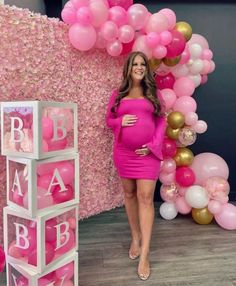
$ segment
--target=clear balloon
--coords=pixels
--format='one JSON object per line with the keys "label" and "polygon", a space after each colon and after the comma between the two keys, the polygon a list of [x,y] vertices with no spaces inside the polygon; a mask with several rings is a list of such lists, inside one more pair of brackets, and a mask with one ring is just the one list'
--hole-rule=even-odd
{"label": "clear balloon", "polygon": [[179,195],[178,190],[175,184],[170,184],[172,185],[162,185],[160,189],[160,195],[163,201],[168,202],[175,202]]}
{"label": "clear balloon", "polygon": [[195,143],[197,137],[196,132],[192,129],[188,127],[185,127],[180,130],[178,140],[179,138],[179,142],[185,146],[187,146],[191,145]]}
{"label": "clear balloon", "polygon": [[210,198],[214,200],[217,196],[218,193],[221,193],[227,195],[229,194],[230,188],[228,181],[224,178],[220,176],[212,176],[207,179],[204,184],[204,187],[207,191]]}

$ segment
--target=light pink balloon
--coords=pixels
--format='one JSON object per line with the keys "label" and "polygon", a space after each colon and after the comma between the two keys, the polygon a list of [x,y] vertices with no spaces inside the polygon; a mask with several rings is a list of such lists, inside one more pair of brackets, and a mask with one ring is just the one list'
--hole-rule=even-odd
{"label": "light pink balloon", "polygon": [[188,188],[182,187],[179,185],[177,185],[179,192],[180,196],[185,196],[186,192],[187,192]]}
{"label": "light pink balloon", "polygon": [[160,195],[163,201],[168,202],[175,202],[178,196],[179,196],[178,191],[178,190],[175,185],[176,184],[172,184],[170,185],[162,185],[160,189]]}
{"label": "light pink balloon", "polygon": [[175,181],[175,172],[170,173],[160,172],[159,177],[160,182],[164,185],[170,185],[174,183]]}
{"label": "light pink balloon", "polygon": [[201,73],[202,75],[207,74],[209,73],[211,69],[211,65],[210,61],[206,60],[203,60],[203,70],[202,68]]}
{"label": "light pink balloon", "polygon": [[48,191],[45,189],[38,187],[37,190],[37,205],[38,209],[41,209],[52,206],[54,204],[52,195],[46,195]]}
{"label": "light pink balloon", "polygon": [[159,45],[155,47],[153,51],[153,56],[158,59],[161,59],[165,57],[167,53],[167,49],[166,47],[162,45]]}
{"label": "light pink balloon", "polygon": [[144,35],[140,36],[135,40],[135,41],[132,48],[132,51],[140,51],[144,53],[149,58],[151,58],[152,54],[152,50],[147,46],[146,41],[146,36]]}
{"label": "light pink balloon", "polygon": [[190,213],[192,208],[190,207],[192,206],[189,206],[184,197],[178,197],[175,202],[175,206],[177,211],[182,214],[186,214]]}
{"label": "light pink balloon", "polygon": [[86,51],[91,49],[94,45],[96,41],[96,32],[93,26],[90,25],[86,26],[81,25],[77,23],[70,27],[69,32],[69,38],[72,45],[77,49],[81,51]]}
{"label": "light pink balloon", "polygon": [[208,178],[214,176],[220,176],[227,180],[229,175],[229,171],[227,163],[225,162],[223,158],[216,154],[212,153],[200,153],[194,157],[193,164],[192,162],[191,169],[194,171],[195,175],[195,184],[203,186]]}
{"label": "light pink balloon", "polygon": [[175,171],[176,167],[176,163],[174,159],[170,158],[166,158],[166,160],[165,158],[162,164],[161,171],[165,172],[166,173],[171,173]]}
{"label": "light pink balloon", "polygon": [[207,41],[202,35],[196,34],[192,34],[192,36],[190,40],[188,41],[187,45],[190,46],[193,44],[198,44],[204,49],[209,49],[209,45]]}
{"label": "light pink balloon", "polygon": [[212,60],[213,56],[213,52],[209,49],[204,49],[201,56],[202,59],[210,61],[208,60]]}
{"label": "light pink balloon", "polygon": [[74,166],[71,162],[67,161],[62,161],[57,165],[57,169],[65,185],[66,184],[71,184],[73,182],[75,175],[75,171]]}
{"label": "light pink balloon", "polygon": [[205,84],[208,80],[208,76],[206,75],[202,75],[201,79],[201,83],[202,85]]}
{"label": "light pink balloon", "polygon": [[200,134],[201,134],[205,132],[206,132],[207,128],[207,124],[206,122],[202,120],[198,120],[192,127],[194,131]]}
{"label": "light pink balloon", "polygon": [[186,45],[185,49],[184,50],[181,55],[181,58],[179,64],[183,65],[181,64],[185,64],[189,61],[190,57],[190,54],[188,46]]}
{"label": "light pink balloon", "polygon": [[194,112],[190,112],[186,114],[185,115],[185,121],[186,125],[189,125],[190,126],[195,124],[198,120],[198,115]]}
{"label": "light pink balloon", "polygon": [[165,9],[161,9],[159,12],[163,14],[167,18],[168,22],[168,30],[169,30],[173,29],[176,24],[176,15],[174,11],[168,8],[163,8]]}
{"label": "light pink balloon", "polygon": [[190,96],[194,93],[195,89],[195,86],[194,81],[187,77],[181,77],[176,80],[174,84],[173,89],[177,97],[186,96]]}
{"label": "light pink balloon", "polygon": [[16,241],[14,241],[16,240],[12,241],[8,247],[8,254],[13,257],[16,258],[20,258],[22,256],[21,252],[20,252],[18,247],[16,245]]}
{"label": "light pink balloon", "polygon": [[118,35],[118,30],[117,26],[114,22],[110,21],[107,21],[101,26],[100,30],[102,35],[105,40],[110,41],[114,40]]}
{"label": "light pink balloon", "polygon": [[123,7],[119,6],[114,6],[109,9],[109,20],[113,21],[118,27],[119,27],[126,24],[127,22],[127,13],[125,9]]}
{"label": "light pink balloon", "polygon": [[66,23],[70,25],[74,25],[72,24],[76,23],[77,19],[76,14],[76,10],[72,8],[68,7],[67,7],[63,9],[61,13],[62,20]]}
{"label": "light pink balloon", "polygon": [[173,75],[177,78],[179,78],[187,76],[189,74],[189,70],[187,66],[184,64],[180,64],[176,65],[175,67],[173,67],[172,71],[171,71]]}
{"label": "light pink balloon", "polygon": [[218,214],[215,215],[215,219],[218,224],[223,228],[229,230],[236,230],[236,206],[232,204],[228,203],[222,206],[222,211]]}
{"label": "light pink balloon", "polygon": [[167,17],[163,14],[159,12],[157,13],[152,14],[148,20],[145,29],[147,34],[148,33],[153,32],[160,33],[167,30],[169,25],[169,23]]}
{"label": "light pink balloon", "polygon": [[146,38],[147,40],[147,44],[150,48],[154,48],[159,42],[160,41],[160,37],[159,34],[158,34],[154,32],[149,32],[151,33],[148,33]]}
{"label": "light pink balloon", "polygon": [[178,111],[183,113],[184,115],[188,113],[189,112],[195,112],[197,108],[197,106],[196,102],[192,97],[188,96],[182,96],[176,100],[174,105],[173,108],[174,111]]}
{"label": "light pink balloon", "polygon": [[134,28],[133,30],[132,26],[128,25],[124,25],[120,27],[119,30],[118,35],[119,33],[119,40],[123,43],[127,43],[131,42],[134,38],[134,33],[135,35]]}
{"label": "light pink balloon", "polygon": [[37,173],[40,177],[41,176],[48,174],[46,175],[52,175],[56,166],[57,166],[57,163],[52,162],[50,163],[41,163],[37,165]]}
{"label": "light pink balloon", "polygon": [[210,67],[209,73],[212,73],[215,69],[215,65],[214,61],[211,60],[210,63],[211,66]]}
{"label": "light pink balloon", "polygon": [[121,54],[122,50],[122,45],[120,41],[118,40],[115,40],[108,42],[106,46],[106,49],[109,55],[114,56],[119,56]]}
{"label": "light pink balloon", "polygon": [[92,14],[90,9],[88,8],[90,7],[83,7],[79,8],[79,9],[76,14],[78,23],[83,25],[87,25],[91,24],[92,18]]}
{"label": "light pink balloon", "polygon": [[88,6],[89,2],[89,0],[70,0],[71,3],[75,9],[79,9],[79,8],[84,6]]}
{"label": "light pink balloon", "polygon": [[172,34],[168,31],[164,31],[160,33],[160,43],[163,45],[169,45],[167,44],[171,43],[172,39]]}
{"label": "light pink balloon", "polygon": [[208,210],[214,215],[219,214],[222,210],[222,204],[218,201],[214,200],[210,200],[210,202],[208,204]]}
{"label": "light pink balloon", "polygon": [[71,1],[69,1],[65,3],[64,8],[71,8],[75,9],[75,8]]}
{"label": "light pink balloon", "polygon": [[173,90],[168,88],[167,89],[163,89],[159,92],[161,92],[162,99],[164,102],[164,107],[165,111],[166,111],[170,110],[173,106],[175,102],[177,97],[176,96]]}
{"label": "light pink balloon", "polygon": [[132,26],[135,30],[139,30],[143,28],[145,25],[147,21],[149,16],[147,8],[144,5],[140,4],[132,4],[134,5],[130,6],[127,12],[127,18],[128,24]]}
{"label": "light pink balloon", "polygon": [[108,13],[109,15],[108,8],[103,1],[90,1],[89,7],[91,11],[92,15],[92,25],[97,28],[101,26],[108,18]]}

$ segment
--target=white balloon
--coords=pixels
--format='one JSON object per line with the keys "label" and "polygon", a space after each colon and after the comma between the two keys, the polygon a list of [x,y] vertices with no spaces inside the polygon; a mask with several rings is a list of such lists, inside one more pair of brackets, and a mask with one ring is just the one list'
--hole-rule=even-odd
{"label": "white balloon", "polygon": [[203,208],[207,206],[209,201],[209,197],[206,190],[202,187],[198,185],[194,185],[190,187],[186,190],[185,197],[186,201],[191,207],[196,208]]}
{"label": "white balloon", "polygon": [[189,48],[189,50],[191,58],[196,59],[200,58],[200,57],[202,53],[202,47],[198,44],[192,44]]}
{"label": "white balloon", "polygon": [[172,203],[164,202],[160,207],[159,211],[161,216],[161,217],[167,220],[171,220],[175,218],[177,216],[178,212],[176,209],[175,205]]}
{"label": "white balloon", "polygon": [[197,75],[190,75],[189,78],[193,80],[196,88],[197,87],[201,84],[201,75],[199,74],[195,74]]}
{"label": "white balloon", "polygon": [[204,64],[202,60],[198,59],[196,59],[196,61],[195,59],[190,67],[189,65],[189,71],[194,75],[199,74],[202,70],[204,68]]}

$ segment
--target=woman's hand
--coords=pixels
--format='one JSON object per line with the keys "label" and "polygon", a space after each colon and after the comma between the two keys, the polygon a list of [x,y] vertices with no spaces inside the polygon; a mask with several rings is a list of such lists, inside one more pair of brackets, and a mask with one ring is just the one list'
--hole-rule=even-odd
{"label": "woman's hand", "polygon": [[136,123],[137,119],[138,119],[136,115],[133,115],[127,114],[123,116],[122,120],[122,124],[123,128],[125,126],[132,126]]}
{"label": "woman's hand", "polygon": [[143,145],[142,148],[135,150],[135,152],[137,155],[144,156],[148,155],[150,152],[150,151],[146,145]]}

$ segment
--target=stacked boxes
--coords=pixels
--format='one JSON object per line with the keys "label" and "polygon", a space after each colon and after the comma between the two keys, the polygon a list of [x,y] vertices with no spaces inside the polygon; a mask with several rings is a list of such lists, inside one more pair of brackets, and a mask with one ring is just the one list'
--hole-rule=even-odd
{"label": "stacked boxes", "polygon": [[7,257],[7,285],[53,286],[78,285],[78,230],[79,177],[79,172],[77,148],[77,106],[72,103],[65,103],[30,101],[32,102],[2,102],[1,107],[1,146],[2,154],[7,156],[7,206],[4,210],[4,246]]}

